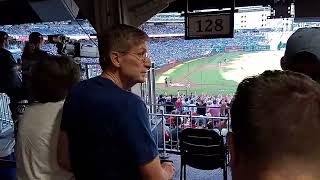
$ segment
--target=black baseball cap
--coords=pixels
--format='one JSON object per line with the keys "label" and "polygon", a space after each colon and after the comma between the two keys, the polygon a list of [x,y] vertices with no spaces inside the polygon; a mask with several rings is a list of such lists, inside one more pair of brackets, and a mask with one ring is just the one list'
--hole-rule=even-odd
{"label": "black baseball cap", "polygon": [[316,56],[319,61],[320,61],[320,28],[314,27],[310,28],[301,28],[299,29],[290,36],[287,42],[285,54],[286,56],[291,57],[301,52],[307,52],[312,54]]}

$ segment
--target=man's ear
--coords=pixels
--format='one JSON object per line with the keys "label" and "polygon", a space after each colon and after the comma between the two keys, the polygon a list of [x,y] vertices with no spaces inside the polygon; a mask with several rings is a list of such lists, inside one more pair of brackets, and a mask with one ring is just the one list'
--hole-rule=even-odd
{"label": "man's ear", "polygon": [[228,132],[227,136],[227,140],[230,154],[231,154],[231,162],[230,160],[232,167],[234,164],[235,166],[238,160],[236,159],[238,159],[237,154],[235,149],[234,134],[232,132]]}
{"label": "man's ear", "polygon": [[288,70],[288,66],[287,57],[285,56],[283,56],[280,61],[280,63],[282,70]]}
{"label": "man's ear", "polygon": [[118,68],[120,67],[120,53],[116,52],[112,52],[110,56],[111,56],[110,59],[111,57],[111,62],[113,65],[114,66]]}

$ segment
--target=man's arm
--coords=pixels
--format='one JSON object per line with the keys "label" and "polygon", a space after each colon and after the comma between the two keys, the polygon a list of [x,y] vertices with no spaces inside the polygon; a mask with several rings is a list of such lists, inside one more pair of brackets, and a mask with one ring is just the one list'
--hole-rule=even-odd
{"label": "man's arm", "polygon": [[67,132],[68,128],[72,122],[69,122],[73,119],[72,118],[71,116],[74,114],[72,108],[70,95],[66,97],[63,108],[62,116],[61,120],[59,137],[58,141],[57,154],[57,160],[60,167],[68,171],[72,171],[70,158],[69,143],[68,134]]}
{"label": "man's arm", "polygon": [[9,75],[10,89],[18,89],[22,87],[22,80],[21,76],[19,72],[19,67],[12,55],[10,53],[8,61],[9,72]]}
{"label": "man's arm", "polygon": [[71,172],[72,170],[70,162],[69,147],[69,143],[67,133],[65,131],[61,130],[59,136],[58,144],[57,155],[57,160],[60,167],[66,170]]}
{"label": "man's arm", "polygon": [[142,179],[145,180],[168,180],[172,179],[175,171],[175,169],[172,163],[168,162],[163,162],[165,163],[160,164],[160,160],[158,156],[155,159],[148,163],[144,165],[139,167],[141,174]]}
{"label": "man's arm", "polygon": [[134,162],[140,170],[140,177],[145,180],[168,180],[172,178],[174,171],[174,167],[172,163],[164,163],[160,164],[160,161],[158,155],[158,151],[156,143],[155,143],[151,132],[147,110],[142,100],[137,97],[133,97],[132,99],[128,99],[128,105],[126,108],[126,113],[120,114],[122,115],[121,120],[116,121],[117,123],[116,127],[118,136],[124,144],[128,151]]}

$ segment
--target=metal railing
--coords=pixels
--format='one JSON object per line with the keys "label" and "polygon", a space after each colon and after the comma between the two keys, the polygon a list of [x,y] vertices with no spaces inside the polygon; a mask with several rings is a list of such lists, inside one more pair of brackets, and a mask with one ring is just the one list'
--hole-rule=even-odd
{"label": "metal railing", "polygon": [[[222,137],[223,135],[226,144],[226,139],[225,135],[231,131],[230,126],[231,119],[230,118],[230,109],[226,109],[228,110],[226,115],[221,117],[201,116],[195,116],[191,114],[193,113],[183,115],[177,114],[171,114],[165,113],[161,111],[157,113],[149,113],[152,134],[153,134],[160,153],[162,156],[166,156],[166,153],[175,153],[179,154],[179,135],[182,130],[186,128],[207,128],[208,129],[207,125],[208,121],[212,123],[212,127],[208,128],[217,131]],[[174,122],[167,122],[169,116],[177,120]],[[218,127],[214,127],[214,122],[220,123]],[[221,122],[225,123],[226,127],[221,127]],[[182,118],[180,125],[178,118]],[[198,126],[196,127],[192,127],[192,125]],[[213,107],[206,107],[207,108],[215,108]],[[204,107],[199,106],[197,107],[204,108]],[[176,131],[174,135],[173,134],[174,131]],[[167,136],[169,132],[169,138]],[[187,105],[183,107],[188,107]],[[190,106],[193,107],[195,106]],[[215,107],[218,108],[220,107]]]}
{"label": "metal railing", "polygon": [[8,128],[6,127],[13,126],[13,121],[11,115],[11,111],[9,107],[10,102],[10,98],[5,94],[4,93],[0,93],[0,134]]}

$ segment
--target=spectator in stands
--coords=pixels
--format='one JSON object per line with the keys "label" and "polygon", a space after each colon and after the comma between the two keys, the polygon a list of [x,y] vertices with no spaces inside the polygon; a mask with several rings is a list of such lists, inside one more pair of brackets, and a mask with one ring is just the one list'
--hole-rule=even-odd
{"label": "spectator in stands", "polygon": [[196,103],[195,105],[194,100],[191,100],[189,106],[189,110],[190,108],[191,113],[196,112],[197,107],[196,109]]}
{"label": "spectator in stands", "polygon": [[165,107],[162,105],[165,104],[166,101],[165,96],[164,98],[162,94],[157,98],[158,100],[158,108],[160,112],[165,112]]}
{"label": "spectator in stands", "polygon": [[22,81],[21,76],[18,70],[18,65],[16,61],[12,55],[11,52],[6,49],[8,45],[10,39],[9,35],[5,32],[4,31],[0,31],[0,93],[5,93],[9,96],[10,100],[10,109],[12,113],[12,117],[14,121],[16,121],[18,116],[17,111],[17,102],[21,100],[23,95],[21,90],[22,86]]}
{"label": "spectator in stands", "polygon": [[165,107],[165,113],[170,114],[174,109],[174,103],[173,103],[171,98],[169,96],[168,98],[167,96],[166,101],[164,105]]}
{"label": "spectator in stands", "polygon": [[190,129],[191,128],[197,128],[198,127],[197,122],[197,121],[194,117],[191,121]]}
{"label": "spectator in stands", "polygon": [[64,100],[72,86],[79,81],[80,73],[78,66],[71,59],[64,57],[51,57],[51,59],[40,61],[33,66],[32,71],[32,91],[35,102],[28,107],[24,113],[19,123],[19,125],[16,152],[17,160],[17,174],[19,180],[33,180],[37,179],[46,180],[69,180],[74,175],[60,168],[57,161],[57,148],[63,104]]}
{"label": "spectator in stands", "polygon": [[221,102],[220,112],[220,116],[223,117],[227,115],[228,114],[227,109],[227,102],[224,98]]}
{"label": "spectator in stands", "polygon": [[176,110],[180,113],[184,112],[183,111],[183,109],[182,98],[178,98],[176,102],[175,103]]}
{"label": "spectator in stands", "polygon": [[44,42],[42,34],[41,34],[37,32],[32,32],[29,36],[29,40],[25,45],[22,56],[21,55],[22,61],[22,70],[23,86],[27,94],[27,98],[31,103],[33,99],[31,95],[32,94],[31,89],[31,76],[32,66],[37,62],[46,59],[48,59],[48,55],[46,51],[41,50],[41,48]]}
{"label": "spectator in stands", "polygon": [[207,104],[202,100],[200,100],[200,101],[196,103],[197,109],[197,113],[198,115],[202,115],[205,116],[206,114],[206,108]]}
{"label": "spectator in stands", "polygon": [[214,124],[212,120],[209,120],[206,126],[207,126],[207,129],[213,129],[214,128]]}
{"label": "spectator in stands", "polygon": [[166,101],[165,97],[163,97],[162,93],[159,97],[158,102],[159,105],[161,105],[165,103]]}
{"label": "spectator in stands", "polygon": [[208,108],[209,106],[208,111],[212,117],[219,117],[220,115],[220,106],[218,105],[216,100],[213,100],[211,106],[209,103]]}
{"label": "spectator in stands", "polygon": [[141,98],[128,91],[129,89],[137,83],[144,83],[147,70],[152,66],[150,60],[147,56],[147,46],[148,36],[142,31],[134,27],[126,25],[116,25],[105,31],[99,38],[100,64],[103,70],[102,75],[82,82],[74,88],[66,100],[63,111],[59,149],[59,161],[61,165],[66,168],[70,168],[67,159],[69,151],[70,155],[71,168],[77,179],[171,179],[174,172],[174,168],[172,163],[166,163],[160,164],[157,147],[151,132],[146,107]]}
{"label": "spectator in stands", "polygon": [[300,180],[315,180],[320,179],[319,167],[320,165],[320,159],[319,155],[320,151],[319,139],[320,133],[320,85],[306,76],[298,73],[287,71],[267,71],[260,75],[245,79],[239,85],[231,109],[232,125],[232,133],[228,134],[228,139],[232,160],[232,175],[234,180],[260,180],[264,179],[273,180],[285,180],[289,179]]}
{"label": "spectator in stands", "polygon": [[281,60],[281,66],[283,70],[289,70],[302,73],[308,75],[314,80],[320,83],[320,47],[319,43],[320,39],[320,28],[301,28],[291,35],[287,42],[286,50],[284,56]]}
{"label": "spectator in stands", "polygon": [[175,117],[174,120],[174,128],[170,130],[171,136],[171,141],[175,142],[176,144],[179,139],[181,135],[182,129],[181,125],[182,123],[181,117]]}
{"label": "spectator in stands", "polygon": [[200,116],[199,118],[196,118],[197,123],[199,127],[205,127],[207,122],[207,118],[206,120],[205,116],[201,115]]}

